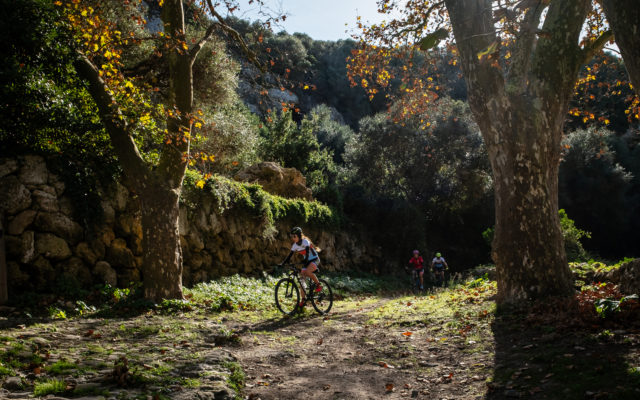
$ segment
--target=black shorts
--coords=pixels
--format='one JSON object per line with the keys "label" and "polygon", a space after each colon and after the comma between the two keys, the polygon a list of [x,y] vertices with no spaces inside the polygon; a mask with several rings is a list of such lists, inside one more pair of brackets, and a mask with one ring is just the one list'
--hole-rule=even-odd
{"label": "black shorts", "polygon": [[320,263],[320,259],[318,258],[315,259],[307,261],[304,265],[303,268],[307,268],[311,263],[314,263],[319,270]]}

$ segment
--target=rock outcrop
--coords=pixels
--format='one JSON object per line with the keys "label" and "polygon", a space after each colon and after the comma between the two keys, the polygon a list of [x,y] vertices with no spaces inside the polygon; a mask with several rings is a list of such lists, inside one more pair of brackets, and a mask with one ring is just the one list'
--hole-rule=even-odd
{"label": "rock outcrop", "polygon": [[245,169],[237,173],[234,177],[235,180],[251,183],[257,183],[261,185],[265,191],[280,196],[290,198],[301,198],[307,200],[312,200],[312,192],[306,185],[306,179],[296,168],[285,168],[273,162],[263,162]]}

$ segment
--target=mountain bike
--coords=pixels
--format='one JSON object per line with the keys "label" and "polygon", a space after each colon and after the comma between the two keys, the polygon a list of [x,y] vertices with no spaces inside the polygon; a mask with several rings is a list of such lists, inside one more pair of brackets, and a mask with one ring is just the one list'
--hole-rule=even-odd
{"label": "mountain bike", "polygon": [[311,279],[307,290],[304,289],[305,285],[303,285],[305,279],[300,276],[300,271],[296,266],[303,264],[286,264],[283,266],[290,267],[290,271],[287,277],[281,279],[276,283],[275,290],[275,300],[277,308],[283,313],[287,315],[293,315],[300,308],[301,310],[300,301],[301,295],[299,290],[303,290],[305,294],[305,302],[310,301],[314,309],[320,314],[325,314],[329,312],[333,303],[333,295],[331,287],[326,280],[318,278],[321,285],[321,291],[316,292],[317,285]]}
{"label": "mountain bike", "polygon": [[411,284],[412,290],[414,294],[419,294],[425,289],[421,289],[419,271],[415,270],[416,269],[411,269]]}

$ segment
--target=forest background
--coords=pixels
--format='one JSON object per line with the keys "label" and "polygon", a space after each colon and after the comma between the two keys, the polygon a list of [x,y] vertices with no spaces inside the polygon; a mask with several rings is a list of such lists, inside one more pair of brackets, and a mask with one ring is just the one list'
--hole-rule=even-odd
{"label": "forest background", "polygon": [[[199,84],[194,88],[195,106],[203,112],[203,125],[193,149],[215,156],[215,161],[192,166],[193,171],[228,176],[261,161],[273,161],[302,171],[315,198],[333,208],[337,229],[369,232],[390,259],[404,260],[414,247],[429,255],[440,250],[458,269],[488,262],[494,213],[491,170],[481,136],[470,114],[464,80],[451,52],[437,48],[437,72],[430,77],[437,98],[431,103],[426,123],[419,117],[396,118],[406,93],[402,80],[393,78],[383,94],[370,99],[361,81],[356,87],[347,75],[348,59],[359,45],[355,40],[317,41],[304,34],[275,33],[263,25],[229,17],[226,22],[243,36],[261,64],[270,65],[264,74],[245,60],[242,48],[230,45],[223,32],[216,33],[193,68]],[[20,0],[2,9],[2,33],[13,41],[1,50],[0,145],[1,154],[38,153],[57,160],[77,182],[73,189],[77,196],[91,199],[99,182],[116,181],[122,175],[98,111],[72,65],[74,57],[67,34],[57,26],[61,10],[48,0]],[[569,260],[584,260],[594,257],[614,259],[637,255],[637,233],[640,227],[640,149],[639,120],[632,107],[635,98],[620,57],[604,52],[583,67],[566,122],[559,182],[559,206]],[[143,13],[148,23],[144,27],[134,19],[113,17],[128,30],[153,30],[159,19],[159,8],[151,4]],[[145,76],[142,61],[146,44],[142,41],[137,52],[126,52],[125,69]],[[187,7],[186,22],[195,32],[204,32],[208,24]],[[139,139],[145,158],[158,157],[156,141]],[[168,78],[160,74],[147,74],[150,83],[161,87]]]}

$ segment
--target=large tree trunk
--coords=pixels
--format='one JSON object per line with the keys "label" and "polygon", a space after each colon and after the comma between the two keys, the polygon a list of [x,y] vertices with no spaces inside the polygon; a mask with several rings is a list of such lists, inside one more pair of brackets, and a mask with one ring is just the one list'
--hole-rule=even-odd
{"label": "large tree trunk", "polygon": [[[493,0],[445,0],[459,52],[463,72],[467,86],[470,106],[486,143],[494,177],[496,224],[492,253],[497,269],[499,303],[505,303],[549,296],[565,296],[572,293],[572,282],[565,255],[558,214],[558,171],[561,147],[562,126],[579,68],[587,54],[578,47],[581,28],[590,6],[590,0],[552,0],[547,7],[543,1],[531,2],[523,16],[517,38],[511,49],[513,56],[507,72],[496,60],[499,55],[499,44],[492,12]],[[538,37],[538,27],[546,8],[546,14],[541,31],[545,34]],[[488,56],[485,50],[497,46],[498,50]]]}
{"label": "large tree trunk", "polygon": [[601,0],[607,19],[614,34],[616,43],[620,49],[627,70],[630,76],[633,85],[637,93],[640,93],[640,5],[637,0]]}
{"label": "large tree trunk", "polygon": [[142,246],[143,250],[143,272],[144,298],[158,302],[165,299],[182,298],[182,256],[178,226],[180,189],[174,189],[161,185],[145,187],[140,196],[141,200],[142,226],[143,234]]}
{"label": "large tree trunk", "polygon": [[5,304],[8,300],[7,272],[6,258],[5,247],[4,235],[3,222],[4,217],[3,213],[0,213],[0,305]]}
{"label": "large tree trunk", "polygon": [[545,122],[561,119],[563,115],[544,115],[526,100],[511,97],[504,100],[503,104],[491,118],[480,122],[491,160],[494,179],[496,222],[492,253],[497,268],[498,302],[509,302],[555,295],[568,295],[572,293],[571,275],[567,264],[558,214],[558,172],[560,156],[561,123],[550,124]]}

